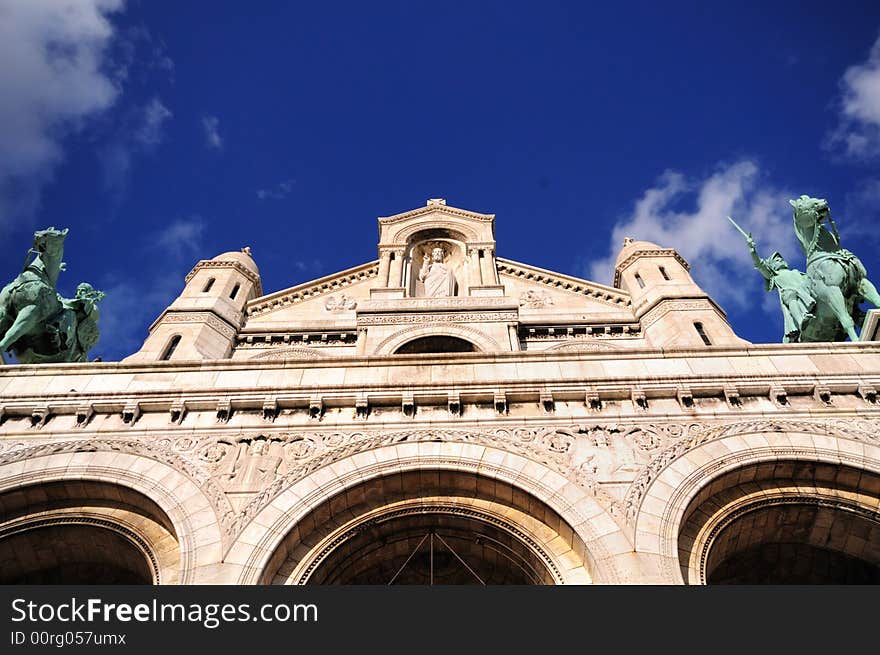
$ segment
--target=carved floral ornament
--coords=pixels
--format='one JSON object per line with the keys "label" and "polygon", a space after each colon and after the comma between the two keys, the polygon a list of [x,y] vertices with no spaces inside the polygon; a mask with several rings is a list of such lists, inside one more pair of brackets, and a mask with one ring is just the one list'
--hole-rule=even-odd
{"label": "carved floral ornament", "polygon": [[[160,461],[187,475],[201,488],[214,507],[225,537],[233,538],[278,494],[316,470],[360,452],[391,445],[412,442],[453,442],[477,444],[517,454],[550,468],[589,491],[621,525],[633,522],[648,487],[669,464],[693,449],[709,441],[739,434],[798,432],[880,444],[880,419],[836,419],[827,421],[763,420],[717,424],[694,422],[631,424],[598,423],[555,426],[498,428],[483,431],[447,429],[393,431],[263,432],[244,435],[220,436],[144,437],[121,439],[91,439],[48,442],[0,442],[0,466],[17,461],[61,453],[86,452],[127,452]],[[254,495],[239,512],[233,510],[225,493],[229,491],[254,490]],[[603,489],[602,482],[628,483],[628,490],[622,502]]]}

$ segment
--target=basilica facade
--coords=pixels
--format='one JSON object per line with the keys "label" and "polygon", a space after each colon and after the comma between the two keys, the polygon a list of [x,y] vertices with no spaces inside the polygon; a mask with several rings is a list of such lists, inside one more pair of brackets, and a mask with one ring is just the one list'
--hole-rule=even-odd
{"label": "basilica facade", "polygon": [[687,263],[671,246],[630,239],[622,243],[611,287],[497,256],[494,217],[430,200],[420,208],[379,219],[378,259],[301,285],[265,295],[256,261],[248,248],[196,262],[180,293],[156,319],[141,349],[119,362],[0,366],[0,583],[297,584],[617,584],[880,583],[880,346],[876,313],[870,312],[860,342],[753,344],[738,337],[713,299],[694,282]]}

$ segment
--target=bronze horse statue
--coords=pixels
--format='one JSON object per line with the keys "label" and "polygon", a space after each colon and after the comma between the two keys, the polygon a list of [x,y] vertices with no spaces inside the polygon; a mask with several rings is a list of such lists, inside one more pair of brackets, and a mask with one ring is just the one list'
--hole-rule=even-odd
{"label": "bronze horse statue", "polygon": [[0,292],[0,358],[4,352],[13,352],[21,363],[68,362],[86,361],[87,352],[98,340],[96,303],[105,296],[84,282],[78,286],[75,299],[64,299],[56,291],[58,274],[66,268],[62,260],[64,241],[68,231],[51,227],[34,233],[33,247],[29,250],[23,271]]}
{"label": "bronze horse statue", "polygon": [[826,200],[802,195],[796,200],[789,201],[793,209],[794,230],[806,257],[806,275],[811,293],[816,301],[816,318],[805,327],[801,341],[832,341],[843,340],[847,335],[853,342],[859,339],[855,329],[856,322],[860,322],[864,315],[859,306],[865,300],[876,307],[880,307],[880,297],[873,283],[869,280],[864,266],[857,256],[840,245],[840,236],[833,220]]}

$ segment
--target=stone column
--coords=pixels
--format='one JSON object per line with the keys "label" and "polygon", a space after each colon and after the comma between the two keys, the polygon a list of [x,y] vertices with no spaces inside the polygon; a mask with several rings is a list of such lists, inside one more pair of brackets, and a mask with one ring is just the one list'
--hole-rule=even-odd
{"label": "stone column", "polygon": [[509,324],[508,327],[509,336],[511,348],[514,351],[520,351],[520,343],[518,335],[517,324]]}
{"label": "stone column", "polygon": [[475,248],[470,248],[468,251],[469,275],[469,286],[478,286],[482,285],[482,278],[479,260],[479,249]]}
{"label": "stone column", "polygon": [[392,251],[394,256],[390,263],[390,268],[387,285],[385,286],[397,288],[407,286],[401,283],[404,249],[396,249]]}
{"label": "stone column", "polygon": [[482,284],[484,286],[497,284],[496,273],[494,263],[494,251],[490,248],[483,248],[482,271]]}
{"label": "stone column", "polygon": [[358,356],[362,356],[366,355],[366,343],[367,333],[366,328],[358,328],[357,332],[356,355]]}
{"label": "stone column", "polygon": [[380,252],[378,283],[378,287],[387,287],[388,285],[390,260],[391,250],[384,250]]}

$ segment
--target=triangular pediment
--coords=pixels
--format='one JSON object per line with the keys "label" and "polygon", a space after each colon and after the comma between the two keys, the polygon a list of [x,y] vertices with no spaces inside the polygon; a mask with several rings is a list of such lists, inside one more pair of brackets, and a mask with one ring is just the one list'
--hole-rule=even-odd
{"label": "triangular pediment", "polygon": [[505,295],[518,298],[522,310],[536,309],[544,312],[577,310],[586,313],[593,311],[604,313],[616,312],[631,313],[631,299],[628,293],[621,290],[583,279],[498,257],[497,262],[500,281],[505,287]]}
{"label": "triangular pediment", "polygon": [[269,321],[273,323],[284,322],[298,322],[311,320],[320,321],[348,315],[353,316],[358,301],[368,299],[373,281],[378,273],[378,261],[372,261],[340,272],[256,298],[247,304],[248,326]]}

